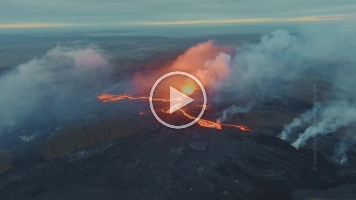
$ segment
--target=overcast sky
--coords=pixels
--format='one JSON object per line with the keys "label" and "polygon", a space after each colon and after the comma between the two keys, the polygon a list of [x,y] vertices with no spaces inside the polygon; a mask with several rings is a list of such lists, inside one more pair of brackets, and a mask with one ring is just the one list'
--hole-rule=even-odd
{"label": "overcast sky", "polygon": [[259,22],[282,21],[314,21],[337,20],[354,20],[356,15],[356,0],[177,0],[173,1],[169,0],[0,0],[0,28],[13,27],[39,26],[90,25],[155,24],[155,25],[201,23],[240,23]]}

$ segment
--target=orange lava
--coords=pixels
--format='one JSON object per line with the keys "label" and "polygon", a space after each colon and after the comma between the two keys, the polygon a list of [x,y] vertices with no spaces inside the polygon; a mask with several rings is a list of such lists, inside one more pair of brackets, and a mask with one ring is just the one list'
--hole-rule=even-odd
{"label": "orange lava", "polygon": [[221,126],[225,126],[238,128],[244,131],[252,132],[253,131],[249,128],[245,126],[240,125],[226,124],[221,124]]}
{"label": "orange lava", "polygon": [[[239,125],[227,124],[223,124],[216,122],[211,121],[203,119],[199,119],[197,122],[200,126],[209,128],[222,129],[222,126],[232,127],[237,128],[244,131],[252,131],[251,129],[245,126]],[[183,115],[189,119],[195,120],[196,118],[190,115],[182,109],[178,109],[183,113]],[[162,109],[163,112],[168,113],[169,113],[169,111]]]}
{"label": "orange lava", "polygon": [[[199,119],[197,122],[200,126],[209,128],[222,129],[221,125],[212,121],[207,120],[203,119]],[[183,110],[184,109],[179,109],[179,111],[181,111],[183,115],[189,119],[195,120],[196,118],[190,115]],[[169,108],[166,108],[162,109],[162,112],[169,114],[170,113]]]}
{"label": "orange lava", "polygon": [[[222,129],[223,126],[237,128],[243,131],[247,131],[251,132],[252,130],[246,126],[230,124],[222,124],[218,122],[214,122],[209,120],[203,119],[199,119],[197,122],[200,126],[209,128]],[[129,99],[127,100],[135,100],[150,99],[150,97],[134,97],[130,95],[125,94],[121,95],[103,94],[96,97],[103,102],[111,102],[123,100]],[[182,108],[178,109],[183,115],[189,119],[195,120],[196,118],[190,115],[184,110]],[[164,99],[159,99],[153,98],[152,101],[157,101],[170,102],[170,100]],[[168,108],[164,108],[160,110],[164,113],[170,114],[170,109]],[[140,115],[145,114],[145,112],[140,112]],[[196,105],[199,107],[204,107],[201,105]],[[206,111],[209,107],[210,106],[206,106]],[[174,99],[172,100],[176,100],[178,99]]]}
{"label": "orange lava", "polygon": [[[128,99],[131,100],[150,99],[150,97],[134,97],[130,95],[125,94],[121,95],[104,94],[97,96],[98,99],[104,102],[112,102],[122,100]],[[168,102],[171,100],[163,99],[151,99],[154,101],[161,101]]]}

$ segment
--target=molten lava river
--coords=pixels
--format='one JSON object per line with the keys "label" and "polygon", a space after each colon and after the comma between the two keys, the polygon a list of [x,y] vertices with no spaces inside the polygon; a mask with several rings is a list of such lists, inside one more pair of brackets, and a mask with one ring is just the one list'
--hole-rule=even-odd
{"label": "molten lava river", "polygon": [[[146,96],[144,96],[136,97],[131,95],[125,94],[118,95],[108,94],[104,93],[96,97],[103,102],[111,102],[125,100],[135,100],[148,101],[150,97]],[[198,119],[197,124],[203,127],[210,128],[221,129],[225,126],[226,127],[231,127],[239,129],[243,131],[251,131],[251,129],[245,126],[240,125],[228,124],[220,123],[218,119],[216,122],[205,119]],[[179,105],[179,99],[159,98],[152,98],[152,102],[159,101],[165,103],[169,103],[174,100],[175,105]],[[184,117],[188,119],[195,120],[196,118],[188,113],[188,111],[182,108],[181,108],[176,111],[180,111]],[[194,88],[190,88],[188,85],[187,87],[183,87],[181,91],[186,94],[189,95],[193,94]],[[170,114],[170,107],[165,107],[162,108],[154,111],[159,112]],[[195,106],[200,108],[200,110],[203,106],[199,104],[195,105]],[[209,111],[209,106],[208,105],[204,108]],[[145,114],[148,112],[141,112],[138,114]],[[172,109],[174,106],[171,107]]]}

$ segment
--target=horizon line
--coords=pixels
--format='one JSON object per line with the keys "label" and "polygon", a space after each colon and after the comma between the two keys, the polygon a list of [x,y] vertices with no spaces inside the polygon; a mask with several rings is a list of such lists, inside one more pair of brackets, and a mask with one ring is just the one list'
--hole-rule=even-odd
{"label": "horizon line", "polygon": [[233,24],[256,23],[291,22],[306,22],[329,21],[348,21],[356,19],[356,15],[335,15],[331,16],[309,16],[286,18],[239,18],[231,19],[209,20],[195,20],[173,21],[132,21],[124,22],[120,24],[96,24],[62,23],[22,23],[4,24],[0,24],[0,29],[8,29],[31,28],[49,28],[64,27],[87,26],[103,26],[108,25],[106,26],[131,25],[141,26],[144,25],[161,26],[170,25],[187,25],[210,24]]}

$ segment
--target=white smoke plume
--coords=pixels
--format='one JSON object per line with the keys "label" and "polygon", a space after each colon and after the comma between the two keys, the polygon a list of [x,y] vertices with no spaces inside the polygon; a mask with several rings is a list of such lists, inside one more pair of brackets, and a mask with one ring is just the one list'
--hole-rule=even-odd
{"label": "white smoke plume", "polygon": [[236,93],[235,98],[243,98],[246,93],[251,93],[251,91],[255,91],[261,86],[263,86],[265,90],[271,92],[276,84],[281,80],[288,81],[296,79],[294,78],[300,76],[303,71],[307,66],[302,64],[302,61],[298,55],[297,51],[298,43],[298,38],[283,30],[279,30],[268,35],[263,36],[259,44],[246,44],[236,50],[237,51],[231,62],[231,72],[229,78],[223,83],[223,89]]}
{"label": "white smoke plume", "polygon": [[[325,36],[314,33],[312,37],[308,38],[309,42],[306,46],[310,49],[304,53],[309,59],[312,58],[315,60],[322,60],[326,66],[331,64],[332,68],[323,66],[326,71],[318,71],[324,73],[333,86],[330,90],[329,94],[324,98],[319,100],[321,105],[318,109],[316,104],[312,110],[307,112],[300,118],[294,120],[291,124],[286,125],[281,135],[286,138],[292,133],[291,127],[298,128],[307,127],[292,144],[295,148],[303,147],[308,139],[319,134],[329,134],[334,132],[341,128],[351,126],[356,123],[356,96],[353,87],[353,85],[356,80],[353,74],[356,74],[356,61],[354,56],[351,56],[350,52],[356,53],[356,43],[349,36],[356,36],[355,31],[351,32],[340,33],[328,33],[334,37],[325,38]],[[347,161],[345,152],[347,148],[339,147],[337,151],[342,152],[345,157],[343,162]],[[312,44],[318,44],[325,49],[314,47]],[[297,124],[298,120],[307,122],[303,124]],[[312,116],[307,119],[303,118],[303,116]],[[319,40],[325,40],[325,44],[324,44]],[[310,66],[311,69],[316,66]],[[355,140],[354,138],[350,138],[350,140]],[[316,112],[318,116],[314,116]],[[319,52],[324,52],[324,55]],[[314,51],[310,52],[312,48]],[[309,55],[305,53],[311,53]],[[328,45],[326,49],[326,44]]]}
{"label": "white smoke plume", "polygon": [[351,146],[352,145],[356,143],[356,142],[353,135],[355,133],[351,130],[348,130],[345,136],[339,144],[335,149],[333,157],[333,161],[342,165],[346,164],[348,160],[347,155],[346,153]]}
{"label": "white smoke plume", "polygon": [[[230,63],[230,74],[228,79],[223,82],[221,92],[229,91],[233,93],[229,97],[238,99],[245,98],[247,94],[254,93],[255,97],[259,88],[263,88],[261,97],[266,100],[271,97],[280,95],[280,89],[283,84],[293,82],[302,78],[310,76],[317,75],[321,78],[334,83],[339,70],[347,70],[350,66],[343,66],[349,63],[356,63],[356,42],[355,38],[356,32],[356,28],[348,28],[346,31],[344,27],[336,27],[331,30],[306,30],[296,34],[291,34],[283,30],[279,30],[263,36],[258,44],[245,44],[238,48]],[[222,101],[227,98],[220,98]],[[305,90],[305,88],[300,88],[300,90]]]}
{"label": "white smoke plume", "polygon": [[341,100],[332,103],[322,108],[318,117],[317,122],[308,127],[303,133],[299,135],[298,139],[292,144],[295,148],[303,147],[308,139],[317,135],[318,134],[325,134],[332,133],[342,127],[346,127],[352,125],[356,123],[356,103],[350,103],[346,101],[341,101]]}
{"label": "white smoke plume", "polygon": [[[277,97],[284,96],[280,89],[287,84],[305,80],[306,79],[312,80],[316,79],[324,81],[333,87],[326,88],[320,88],[320,93],[315,94],[318,98],[310,110],[306,112],[289,124],[286,124],[280,136],[284,139],[288,139],[290,135],[304,129],[297,139],[291,144],[298,148],[303,146],[308,139],[319,134],[329,134],[334,132],[342,127],[347,127],[356,124],[356,94],[354,90],[356,79],[356,56],[356,26],[350,26],[346,27],[343,25],[329,29],[321,29],[313,28],[302,30],[296,34],[291,34],[286,31],[279,30],[263,36],[258,44],[245,44],[238,48],[230,63],[230,75],[222,85],[220,92],[216,98],[220,101],[225,101],[224,95],[229,94],[229,102],[233,98],[238,104],[234,103],[241,108],[245,107],[248,108],[248,102],[254,102],[257,104],[261,102],[267,102]],[[295,93],[299,91],[312,93],[313,81],[311,81],[311,85],[307,88],[303,87],[297,88],[293,88]],[[323,96],[318,96],[323,92]]]}
{"label": "white smoke plume", "polygon": [[341,142],[337,148],[335,150],[333,160],[334,162],[342,164],[342,165],[347,163],[348,159],[346,153],[348,149],[348,146],[343,142]]}
{"label": "white smoke plume", "polygon": [[320,108],[320,106],[318,103],[317,105],[313,107],[313,109],[304,113],[298,118],[294,119],[291,123],[284,126],[284,130],[282,132],[280,136],[283,140],[287,140],[290,134],[292,134],[295,129],[303,126],[308,125],[314,121],[311,121],[317,117],[315,116]]}
{"label": "white smoke plume", "polygon": [[[89,92],[99,88],[104,77],[109,78],[110,66],[108,59],[97,49],[93,47],[89,47],[85,49],[72,49],[58,46],[48,51],[43,57],[33,59],[27,63],[23,64],[6,74],[0,77],[0,111],[0,117],[2,122],[17,123],[27,119],[36,119],[36,122],[53,114],[71,110],[76,107],[76,102],[82,101]],[[68,105],[60,107],[66,103]]]}
{"label": "white smoke plume", "polygon": [[244,113],[250,110],[250,106],[244,107],[239,107],[235,105],[233,105],[228,108],[224,110],[223,111],[222,116],[217,120],[220,122],[225,122],[229,120],[234,114],[239,113]]}

